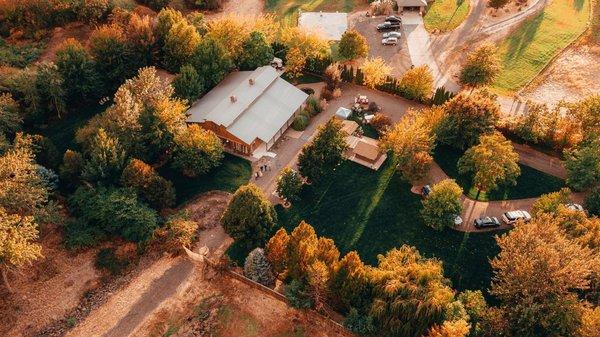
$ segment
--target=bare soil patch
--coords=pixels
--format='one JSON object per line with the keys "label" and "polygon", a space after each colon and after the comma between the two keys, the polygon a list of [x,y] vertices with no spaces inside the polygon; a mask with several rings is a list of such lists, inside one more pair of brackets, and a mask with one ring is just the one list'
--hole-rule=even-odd
{"label": "bare soil patch", "polygon": [[286,303],[278,300],[229,276],[224,275],[205,280],[199,277],[194,280],[192,287],[177,297],[173,297],[170,303],[154,315],[147,325],[138,330],[133,336],[137,337],[148,336],[162,336],[169,334],[173,337],[225,336],[248,337],[252,336],[271,337],[288,337],[298,336],[325,337],[348,336],[337,331],[327,319],[289,307]]}
{"label": "bare soil patch", "polygon": [[[348,17],[350,29],[355,29],[367,39],[369,46],[369,57],[380,57],[386,61],[392,68],[392,75],[398,77],[408,70],[412,65],[408,50],[408,46],[406,38],[403,34],[399,41],[398,45],[395,46],[381,45],[382,33],[377,31],[376,25],[384,21],[384,17],[366,17],[365,12],[354,12]],[[362,64],[362,60],[358,60],[358,64]]]}
{"label": "bare soil patch", "polygon": [[232,14],[248,16],[258,16],[262,14],[264,9],[264,0],[246,0],[240,1],[230,0],[226,0],[223,5],[223,7],[220,11],[214,12],[205,12],[205,16],[208,18],[216,18],[227,15]]}
{"label": "bare soil patch", "polygon": [[58,27],[54,28],[46,48],[38,60],[39,63],[45,61],[50,62],[55,60],[56,52],[65,41],[70,38],[78,40],[81,44],[85,46],[93,29],[90,25],[80,22],[75,22],[67,24],[63,27]]}
{"label": "bare soil patch", "polygon": [[510,2],[503,7],[504,8],[497,9],[487,6],[485,10],[484,14],[481,18],[481,22],[484,27],[493,24],[500,22],[509,18],[519,13],[536,4],[538,0],[519,0],[521,1]]}
{"label": "bare soil patch", "polygon": [[564,51],[542,75],[524,93],[525,98],[535,101],[555,105],[561,100],[572,101],[576,101],[590,95],[600,93],[600,46],[596,44],[584,42],[573,46]]}
{"label": "bare soil patch", "polygon": [[27,336],[47,324],[62,317],[77,306],[82,296],[88,291],[96,287],[99,281],[99,274],[94,265],[94,259],[98,249],[92,249],[76,254],[68,251],[62,247],[62,236],[59,228],[54,226],[42,230],[47,233],[40,239],[43,249],[44,258],[37,261],[31,266],[22,270],[22,274],[11,278],[11,284],[15,293],[8,294],[4,287],[0,287],[0,314],[2,318],[0,326],[0,336]]}

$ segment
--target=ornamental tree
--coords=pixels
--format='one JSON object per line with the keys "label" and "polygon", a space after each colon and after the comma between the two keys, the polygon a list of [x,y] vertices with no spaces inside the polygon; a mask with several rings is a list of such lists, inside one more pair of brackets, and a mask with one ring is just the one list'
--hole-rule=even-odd
{"label": "ornamental tree", "polygon": [[186,19],[173,24],[165,38],[163,49],[163,64],[168,71],[177,72],[182,65],[188,62],[191,56],[200,43],[201,38],[196,28],[187,22]]}
{"label": "ornamental tree", "polygon": [[402,77],[399,83],[400,89],[403,94],[406,98],[423,102],[432,96],[434,81],[432,73],[430,69],[427,65],[423,65],[408,70]]}
{"label": "ornamental tree", "polygon": [[363,84],[368,87],[372,89],[379,85],[384,83],[386,79],[390,74],[392,69],[380,56],[376,58],[370,58],[366,60],[363,64],[361,68],[362,73],[364,76]]}
{"label": "ornamental tree", "polygon": [[250,252],[246,258],[244,265],[244,275],[250,279],[263,285],[270,287],[274,285],[275,280],[275,276],[272,269],[271,265],[266,257],[263,248],[255,248]]}
{"label": "ornamental tree", "polygon": [[42,247],[36,242],[38,238],[38,227],[32,216],[22,216],[18,214],[8,214],[4,208],[0,207],[0,268],[5,286],[10,291],[12,291],[8,279],[7,271],[17,269],[43,256],[41,253]]}
{"label": "ornamental tree", "polygon": [[352,60],[363,57],[367,57],[369,50],[368,44],[366,39],[358,31],[354,30],[347,30],[343,34],[339,43],[339,47],[338,52],[340,57],[345,60]]}
{"label": "ornamental tree", "polygon": [[95,182],[100,181],[110,183],[117,181],[125,164],[126,154],[119,144],[118,140],[108,135],[105,130],[101,128],[91,142],[87,160],[82,170],[82,178],[86,180]]}
{"label": "ornamental tree", "polygon": [[298,158],[298,165],[300,174],[311,182],[318,183],[325,175],[331,171],[342,162],[344,154],[348,146],[345,139],[346,136],[342,130],[342,124],[337,120],[331,119],[325,124],[320,126],[318,131],[312,142],[304,146]]}
{"label": "ornamental tree", "polygon": [[462,84],[473,87],[489,85],[493,82],[500,70],[500,62],[497,55],[497,48],[491,44],[485,44],[468,54],[467,59],[460,73],[460,80]]}
{"label": "ornamental tree", "polygon": [[454,227],[454,218],[462,213],[462,205],[461,198],[463,191],[461,187],[452,179],[445,179],[436,184],[434,184],[430,193],[422,202],[423,206],[421,213],[424,220],[425,224],[441,231],[445,226]]}
{"label": "ornamental tree", "polygon": [[473,182],[478,191],[489,191],[497,188],[499,184],[516,184],[516,180],[521,172],[520,168],[518,164],[519,158],[519,154],[515,152],[511,142],[498,132],[495,132],[488,135],[481,136],[479,144],[467,150],[458,163],[459,174],[473,174]]}
{"label": "ornamental tree", "polygon": [[294,202],[299,200],[299,194],[302,188],[302,180],[298,172],[288,167],[284,167],[286,168],[282,169],[277,179],[277,186],[276,190],[278,195],[289,202]]}
{"label": "ornamental tree", "polygon": [[240,187],[234,194],[228,206],[221,219],[221,222],[226,232],[244,247],[250,249],[263,245],[272,231],[277,221],[277,215],[272,205],[266,198],[261,190],[255,184],[249,184]]}

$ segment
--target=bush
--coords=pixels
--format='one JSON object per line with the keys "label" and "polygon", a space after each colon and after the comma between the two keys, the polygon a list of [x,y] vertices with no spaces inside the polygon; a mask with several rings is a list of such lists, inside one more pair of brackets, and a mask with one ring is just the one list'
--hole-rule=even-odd
{"label": "bush", "polygon": [[145,4],[149,7],[155,11],[159,11],[165,7],[170,3],[170,0],[142,0],[141,2]]}
{"label": "bush", "polygon": [[162,177],[149,165],[138,159],[132,159],[122,173],[121,178],[121,182],[123,186],[132,188],[145,200],[154,208],[159,210],[164,208],[173,206],[175,202],[175,190],[171,182]]}
{"label": "bush", "polygon": [[596,186],[586,198],[585,201],[585,207],[590,216],[600,216],[600,186]]}
{"label": "bush", "polygon": [[432,98],[432,105],[436,105],[440,106],[444,104],[447,100],[448,101],[455,96],[454,95],[451,91],[445,90],[447,89],[443,86],[437,88]]}
{"label": "bush", "polygon": [[308,113],[310,117],[314,116],[322,112],[323,108],[320,104],[318,100],[312,95],[307,99],[306,104],[306,110]]}
{"label": "bush", "polygon": [[105,19],[110,10],[111,5],[109,0],[83,0],[77,14],[80,21],[84,22],[88,22],[94,24],[99,22]]}
{"label": "bush", "polygon": [[[124,239],[134,242],[144,242],[149,240],[158,224],[158,217],[155,211],[144,204],[139,202],[134,192],[128,189],[104,188],[93,189],[86,187],[80,187],[68,200],[69,208],[73,215],[78,216],[80,226],[95,227],[106,234],[121,235]],[[90,229],[91,232],[85,231],[75,231],[87,236],[81,240],[77,238],[72,238],[72,242],[87,242],[90,234],[97,235],[98,231]]]}
{"label": "bush", "polygon": [[381,113],[379,113],[375,115],[371,121],[371,125],[377,132],[380,135],[384,134],[391,126],[392,125],[392,121],[390,117]]}
{"label": "bush", "polygon": [[260,248],[256,248],[250,252],[247,257],[244,264],[244,275],[250,279],[268,287],[272,287],[275,281],[275,276],[271,266],[265,255],[264,249]]}
{"label": "bush", "polygon": [[301,90],[305,93],[309,95],[314,95],[315,92],[314,89],[310,88],[301,88]]}
{"label": "bush", "polygon": [[302,114],[299,114],[299,115],[295,117],[293,122],[291,126],[294,130],[298,131],[302,131],[306,129],[306,128],[309,124],[309,119],[306,115]]}
{"label": "bush", "polygon": [[191,220],[187,213],[181,213],[170,217],[166,222],[164,228],[157,230],[157,235],[163,240],[166,250],[175,252],[180,250],[182,246],[189,248],[191,248],[192,244],[197,240],[197,233],[199,226],[198,222]]}
{"label": "bush", "polygon": [[309,287],[304,283],[298,280],[294,279],[286,286],[284,291],[285,295],[289,302],[290,306],[300,309],[309,309],[314,307],[314,301],[310,293]]}
{"label": "bush", "polygon": [[373,318],[370,316],[364,316],[360,314],[355,308],[351,308],[349,312],[344,321],[344,326],[351,331],[356,334],[360,336],[369,336],[375,332],[375,327],[373,323]]}
{"label": "bush", "polygon": [[114,248],[104,248],[99,251],[97,255],[95,264],[97,268],[101,269],[105,269],[113,275],[117,275],[121,273],[127,266],[129,262],[116,256]]}
{"label": "bush", "polygon": [[66,223],[64,236],[65,238],[65,243],[66,247],[73,250],[91,247],[95,246],[107,239],[106,233],[100,228],[96,226],[89,226],[87,222],[76,219]]}

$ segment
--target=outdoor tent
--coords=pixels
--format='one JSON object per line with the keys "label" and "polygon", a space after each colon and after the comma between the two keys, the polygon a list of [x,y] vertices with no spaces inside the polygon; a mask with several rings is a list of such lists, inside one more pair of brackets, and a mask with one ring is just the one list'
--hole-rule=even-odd
{"label": "outdoor tent", "polygon": [[343,107],[339,107],[335,115],[337,118],[344,119],[348,119],[352,113],[351,110]]}

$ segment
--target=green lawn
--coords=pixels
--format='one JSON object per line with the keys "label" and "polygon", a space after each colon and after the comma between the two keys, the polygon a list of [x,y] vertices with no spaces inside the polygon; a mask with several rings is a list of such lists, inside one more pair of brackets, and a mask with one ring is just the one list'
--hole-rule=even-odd
{"label": "green lawn", "polygon": [[278,17],[286,24],[295,26],[297,24],[298,16],[298,11],[301,10],[307,12],[319,11],[328,12],[350,12],[354,9],[355,0],[266,0],[265,4],[266,10],[273,13]]}
{"label": "green lawn", "polygon": [[160,174],[165,178],[173,182],[177,195],[177,205],[183,204],[199,194],[213,190],[220,190],[229,192],[233,192],[240,186],[248,183],[251,175],[251,164],[246,160],[226,153],[223,159],[221,165],[204,175],[193,178],[183,176],[166,165],[159,170]]}
{"label": "green lawn", "polygon": [[514,32],[509,35],[499,46],[499,51],[502,68],[493,86],[498,92],[508,94],[521,88],[538,75],[545,65],[559,52],[585,30],[590,12],[589,0],[552,0],[543,11],[525,22]]}
{"label": "green lawn", "polygon": [[469,12],[469,0],[435,0],[430,6],[424,18],[425,27],[429,32],[436,30],[442,32],[451,31],[460,25],[466,18]]}
{"label": "green lawn", "polygon": [[[521,174],[517,181],[517,185],[499,188],[486,194],[482,193],[479,197],[480,200],[504,200],[537,197],[543,194],[556,191],[565,186],[564,180],[558,178],[524,165],[520,165],[521,170]],[[435,161],[444,171],[449,176],[457,180],[457,182],[471,198],[475,198],[477,193],[476,189],[472,187],[472,180],[470,176],[458,174],[457,164],[462,154],[461,152],[451,147],[444,145],[437,145],[434,154]]]}
{"label": "green lawn", "polygon": [[[410,185],[397,174],[391,159],[386,162],[377,172],[351,162],[345,162],[320,186],[305,186],[300,201],[288,209],[277,207],[280,224],[291,231],[301,220],[305,220],[315,228],[318,234],[334,239],[342,254],[356,249],[366,263],[375,265],[377,255],[404,244],[415,246],[424,256],[438,258],[443,261],[446,276],[450,278],[456,289],[488,289],[492,270],[487,260],[499,252],[492,233],[465,233],[452,230],[436,231],[424,225],[420,217],[421,202],[419,196],[410,193]],[[242,255],[238,249],[229,253],[239,260]]]}

